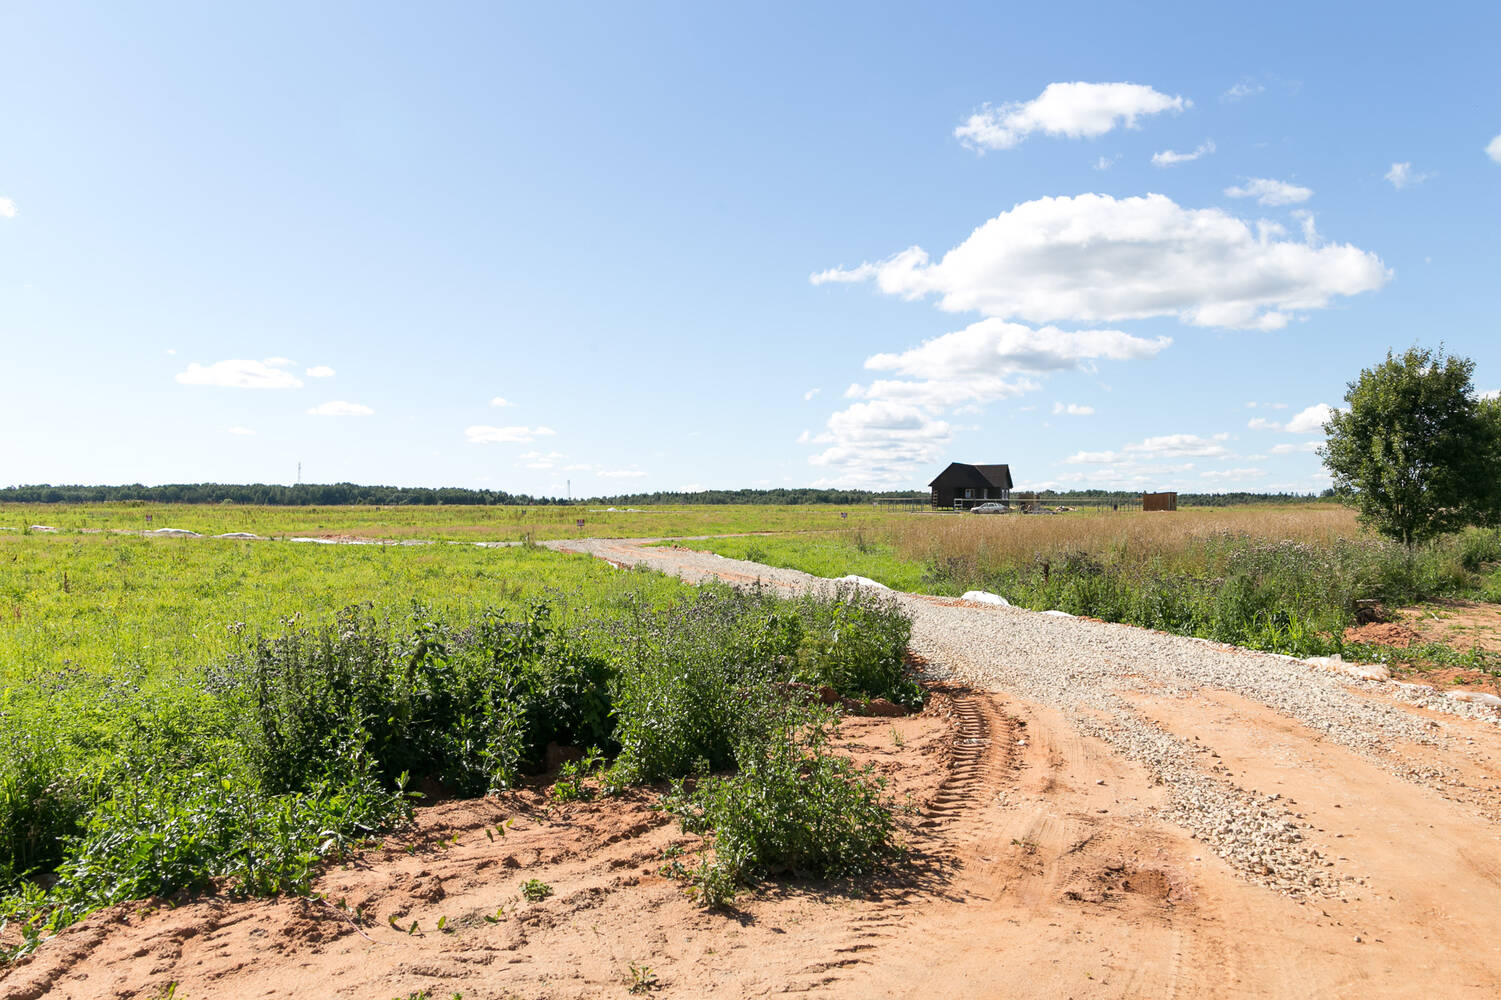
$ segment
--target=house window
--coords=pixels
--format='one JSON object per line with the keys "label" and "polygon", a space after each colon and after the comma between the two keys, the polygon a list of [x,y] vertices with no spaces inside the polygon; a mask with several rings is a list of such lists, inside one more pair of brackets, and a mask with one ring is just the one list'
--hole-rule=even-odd
{"label": "house window", "polygon": [[974,495],[974,490],[971,488],[966,488],[964,492],[966,499],[972,499]]}

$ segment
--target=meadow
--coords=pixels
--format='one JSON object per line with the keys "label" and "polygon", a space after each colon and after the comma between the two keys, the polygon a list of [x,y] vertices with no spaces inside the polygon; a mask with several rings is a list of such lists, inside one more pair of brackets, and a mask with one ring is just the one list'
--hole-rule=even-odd
{"label": "meadow", "polygon": [[[787,682],[834,686],[853,698],[919,699],[903,663],[908,624],[893,608],[859,594],[793,600],[721,587],[695,588],[657,574],[527,546],[332,546],[73,532],[0,534],[0,947],[18,955],[87,912],[116,902],[208,886],[248,894],[308,891],[319,867],[410,817],[415,793],[481,795],[535,780],[549,742],[593,749],[582,763],[567,765],[552,793],[561,801],[634,785],[699,777],[670,800],[722,846],[683,873],[707,904],[724,903],[739,883],[787,865],[830,873],[863,870],[885,849],[892,828],[877,783],[821,750],[831,719],[823,708],[785,697]],[[839,850],[812,854],[798,827],[840,830]]]}
{"label": "meadow", "polygon": [[[21,954],[67,923],[112,902],[209,887],[243,895],[309,891],[319,868],[407,821],[421,796],[498,794],[536,781],[549,742],[592,751],[547,780],[558,803],[645,784],[706,841],[702,855],[680,875],[704,905],[724,905],[740,885],[777,869],[843,874],[867,870],[889,846],[893,827],[877,781],[824,750],[832,717],[787,694],[789,682],[832,686],[847,697],[921,701],[902,661],[911,624],[892,605],[866,593],[792,599],[680,581],[531,545],[530,539],[587,535],[694,537],[698,548],[835,577],[859,573],[901,590],[956,596],[971,588],[998,592],[1013,602],[1304,655],[1344,649],[1342,633],[1364,601],[1396,605],[1440,595],[1501,599],[1501,534],[1475,529],[1411,551],[1365,534],[1344,508],[1316,506],[985,516],[832,507],[704,507],[605,512],[576,508],[310,508],[107,504],[0,507],[0,635],[0,953]],[[285,537],[417,538],[461,542],[519,540],[521,545],[322,546],[272,541],[141,536],[146,512],[155,526]]]}
{"label": "meadow", "polygon": [[763,531],[829,530],[849,524],[881,523],[899,514],[862,504],[818,506],[728,505],[665,506],[613,510],[603,505],[537,506],[383,506],[302,507],[231,504],[165,504],[122,502],[93,504],[0,504],[0,531],[20,533],[34,524],[68,530],[144,530],[176,527],[207,535],[244,531],[268,537],[294,536],[489,541],[543,540],[576,537],[659,537]]}
{"label": "meadow", "polygon": [[1058,515],[915,515],[826,532],[712,539],[691,543],[708,551],[834,577],[855,573],[904,591],[956,596],[973,589],[997,593],[1016,605],[1041,610],[1051,609],[1303,656],[1342,651],[1344,628],[1354,623],[1364,601],[1392,608],[1441,596],[1501,602],[1501,533],[1475,529],[1409,550],[1363,531],[1351,511],[1331,504],[1294,507],[1199,508],[1167,513],[1077,511]]}

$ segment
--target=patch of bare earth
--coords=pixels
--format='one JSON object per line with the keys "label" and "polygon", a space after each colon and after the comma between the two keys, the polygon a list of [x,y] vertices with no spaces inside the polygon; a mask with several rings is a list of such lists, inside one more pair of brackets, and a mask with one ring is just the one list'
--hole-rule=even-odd
{"label": "patch of bare earth", "polygon": [[[1447,600],[1399,610],[1395,621],[1370,623],[1349,628],[1343,633],[1346,641],[1404,649],[1439,643],[1462,654],[1476,648],[1489,653],[1501,653],[1501,605],[1455,600]],[[1389,664],[1394,677],[1442,687],[1461,687],[1501,695],[1501,676],[1479,669],[1438,664],[1416,657],[1411,661],[1397,661]]]}
{"label": "patch of bare earth", "polygon": [[1490,652],[1501,652],[1501,605],[1459,600],[1443,600],[1399,611],[1400,624],[1412,630],[1422,642],[1440,642],[1462,651],[1477,647]]}

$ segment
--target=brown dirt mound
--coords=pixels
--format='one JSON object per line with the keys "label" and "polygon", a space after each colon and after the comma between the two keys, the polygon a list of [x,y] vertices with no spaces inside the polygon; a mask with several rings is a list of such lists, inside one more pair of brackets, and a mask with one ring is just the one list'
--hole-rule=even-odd
{"label": "brown dirt mound", "polygon": [[1407,625],[1395,622],[1387,623],[1376,622],[1345,629],[1344,638],[1346,642],[1405,648],[1421,640],[1419,634]]}

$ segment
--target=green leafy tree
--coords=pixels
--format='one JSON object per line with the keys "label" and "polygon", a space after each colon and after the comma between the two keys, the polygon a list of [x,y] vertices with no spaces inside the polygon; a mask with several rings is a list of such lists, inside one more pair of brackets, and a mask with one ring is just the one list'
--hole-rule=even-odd
{"label": "green leafy tree", "polygon": [[1357,507],[1362,523],[1407,546],[1470,525],[1492,525],[1501,521],[1501,403],[1477,398],[1472,382],[1474,361],[1412,346],[1398,357],[1389,352],[1384,362],[1362,372],[1345,393],[1346,409],[1334,412],[1324,427],[1328,439],[1319,452],[1333,477],[1335,494]]}

